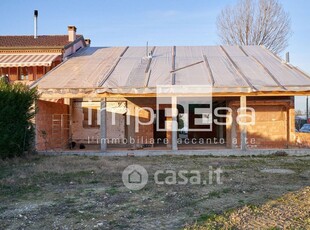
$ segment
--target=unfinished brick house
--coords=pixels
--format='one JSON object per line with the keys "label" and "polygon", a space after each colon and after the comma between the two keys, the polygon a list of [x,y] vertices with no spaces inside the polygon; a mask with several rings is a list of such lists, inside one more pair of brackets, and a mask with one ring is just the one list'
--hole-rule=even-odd
{"label": "unfinished brick house", "polygon": [[85,47],[91,42],[88,38],[85,43],[83,35],[76,35],[76,26],[68,26],[68,35],[40,35],[10,36],[0,36],[0,77],[7,77],[10,82],[22,82],[26,84],[29,84],[38,79],[55,67],[68,57],[77,51]]}
{"label": "unfinished brick house", "polygon": [[[37,87],[42,95],[38,102],[39,112],[36,117],[37,143],[37,150],[68,149],[69,143],[74,142],[77,150],[80,144],[88,150],[104,151],[115,148],[120,149],[142,148],[147,149],[234,149],[239,148],[243,149],[296,148],[296,137],[294,123],[294,96],[310,94],[310,77],[299,69],[284,61],[262,46],[195,46],[181,47],[137,47],[85,48],[73,55],[69,59],[47,74],[32,85]],[[251,107],[255,112],[254,122],[246,125],[238,121],[248,122],[251,111]],[[188,99],[194,105],[185,111],[181,104]],[[158,96],[158,86],[165,86],[168,90]],[[197,114],[196,109],[207,108],[209,112]],[[63,99],[61,103],[47,102],[52,99]],[[166,100],[163,104],[157,102],[162,98]],[[203,121],[196,126],[196,119]],[[178,89],[169,92],[169,87]],[[195,89],[188,92],[188,88]]]}

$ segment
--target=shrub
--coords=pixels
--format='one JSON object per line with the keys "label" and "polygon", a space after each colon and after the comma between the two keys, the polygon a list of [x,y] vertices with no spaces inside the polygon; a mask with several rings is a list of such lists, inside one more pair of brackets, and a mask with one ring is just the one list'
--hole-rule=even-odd
{"label": "shrub", "polygon": [[35,102],[39,97],[38,92],[36,88],[31,89],[27,86],[21,83],[13,84],[8,83],[4,80],[0,78],[0,158],[4,159],[10,157],[18,156],[22,155],[26,151],[31,151],[33,144],[35,132],[34,126],[32,122],[36,113]]}

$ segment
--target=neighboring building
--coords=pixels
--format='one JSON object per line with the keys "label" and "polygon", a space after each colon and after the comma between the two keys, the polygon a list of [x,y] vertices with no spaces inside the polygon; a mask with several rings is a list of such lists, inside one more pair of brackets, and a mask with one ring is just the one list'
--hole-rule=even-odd
{"label": "neighboring building", "polygon": [[68,26],[68,35],[44,35],[6,36],[0,36],[0,77],[7,76],[11,82],[20,81],[26,83],[37,80],[38,79],[55,67],[68,57],[79,50],[89,45],[90,39],[84,40],[83,35],[76,35],[76,26]]}
{"label": "neighboring building", "polygon": [[[38,101],[39,111],[36,118],[37,138],[37,150],[66,149],[72,141],[78,144],[92,144],[85,148],[105,151],[112,146],[123,147],[127,150],[133,147],[131,140],[135,138],[136,148],[153,146],[153,149],[217,149],[221,148],[240,149],[292,148],[296,146],[294,103],[294,96],[310,94],[310,76],[276,56],[262,46],[192,46],[181,47],[153,47],[149,50],[144,47],[135,47],[87,48],[73,55],[59,67],[50,72],[33,85],[38,87],[42,99]],[[251,106],[255,111],[255,123],[245,126],[237,122],[239,116],[249,114],[250,110],[244,109]],[[159,130],[156,124],[176,127],[173,121],[178,123],[180,131],[176,133],[170,129]],[[178,105],[187,100],[197,103],[186,111]],[[309,137],[303,135],[300,146],[310,146]],[[166,109],[178,109],[179,116],[168,114]],[[197,116],[195,109],[210,109]],[[179,139],[186,140],[192,144],[178,143]],[[223,143],[207,142],[215,139],[224,141]],[[151,115],[154,110],[156,114],[156,123]],[[202,120],[201,126],[197,126],[196,119]],[[141,125],[139,121],[150,122],[146,125]],[[168,99],[163,103],[157,103],[164,98]],[[185,92],[194,85],[189,94]],[[225,125],[216,124],[215,120],[219,121]],[[158,94],[158,89],[162,90],[161,95]],[[222,115],[231,116],[231,120]],[[166,138],[166,142],[157,142]],[[121,141],[115,146],[115,140]],[[226,106],[227,110],[219,109]],[[173,92],[175,86],[179,87]],[[208,93],[211,88],[212,94]]]}
{"label": "neighboring building", "polygon": [[303,125],[307,123],[307,119],[306,115],[302,116],[295,116],[295,128],[299,131]]}

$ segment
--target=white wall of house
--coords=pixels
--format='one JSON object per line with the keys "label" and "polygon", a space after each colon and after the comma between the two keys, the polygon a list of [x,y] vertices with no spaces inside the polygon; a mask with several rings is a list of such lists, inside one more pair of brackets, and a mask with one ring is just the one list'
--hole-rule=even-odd
{"label": "white wall of house", "polygon": [[80,41],[76,43],[72,46],[71,46],[65,50],[64,54],[64,58],[69,56],[76,52],[79,48],[81,48],[85,47],[83,41],[84,40],[80,40]]}

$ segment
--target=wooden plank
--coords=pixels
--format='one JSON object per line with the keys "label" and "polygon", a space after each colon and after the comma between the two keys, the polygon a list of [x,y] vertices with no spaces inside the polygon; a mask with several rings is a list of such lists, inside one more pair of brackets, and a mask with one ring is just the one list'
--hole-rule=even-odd
{"label": "wooden plank", "polygon": [[[176,57],[176,46],[173,46],[172,49],[172,71],[176,70],[175,69],[176,59],[175,61]],[[172,74],[172,85],[175,85],[176,75],[173,71]]]}
{"label": "wooden plank", "polygon": [[285,116],[286,122],[287,140],[287,148],[289,147],[290,143],[290,131],[291,127],[290,122],[290,110],[289,106],[285,106],[286,110]]}
{"label": "wooden plank", "polygon": [[[156,97],[156,93],[140,94],[108,94],[110,93],[104,94],[98,94],[78,93],[68,93],[64,94],[57,93],[53,94],[41,94],[40,98],[45,99],[50,99],[71,98],[85,98],[83,97],[92,98],[97,98],[112,97],[121,98],[128,97],[139,98]],[[310,93],[302,94],[304,93],[296,94],[292,93],[280,94],[263,94],[265,95],[259,94],[233,94],[235,93],[227,94],[216,94],[212,93],[213,97],[240,97],[241,95],[254,96],[262,97],[269,96],[305,96],[310,95]]]}
{"label": "wooden plank", "polygon": [[192,64],[191,64],[178,68],[171,71],[170,72],[170,73],[174,73],[180,70],[188,68],[196,65],[199,64],[203,63],[205,61],[199,61],[197,62],[196,62]]}
{"label": "wooden plank", "polygon": [[212,86],[214,86],[215,82],[211,67],[210,66],[209,62],[206,55],[203,55],[204,61],[206,65],[207,69],[208,70],[210,79]]}
{"label": "wooden plank", "polygon": [[289,105],[287,106],[288,112],[287,110],[288,122],[287,120],[288,124],[287,126],[288,130],[288,148],[293,145],[294,145],[295,126],[295,116],[294,101],[294,97],[291,97]]}
{"label": "wooden plank", "polygon": [[[151,68],[150,70],[151,63],[153,58],[151,56],[148,61],[148,62],[145,72],[145,80],[143,85],[145,86],[143,87],[147,87],[148,85],[151,73]],[[156,46],[154,46],[151,51],[151,55],[152,54],[155,52]]]}
{"label": "wooden plank", "polygon": [[[271,106],[269,105],[276,106],[280,106],[278,105],[284,106],[288,106],[286,105],[290,102],[288,100],[284,101],[278,101],[274,99],[270,99],[269,101],[249,101],[248,99],[247,104],[247,106]],[[240,102],[234,101],[230,103],[232,104],[230,105],[238,107],[240,106]]]}
{"label": "wooden plank", "polygon": [[[135,97],[139,98],[148,97],[156,97],[156,93],[151,93],[153,92],[143,94],[123,93],[124,94],[118,93],[100,92],[101,88],[91,88],[77,89],[74,88],[70,89],[40,89],[38,90],[40,94],[41,98],[57,99],[62,98],[93,98],[116,97]],[[248,96],[256,96],[260,97],[273,96],[305,96],[310,95],[310,91],[302,91],[298,92],[292,91],[267,92],[261,92],[213,92],[212,95],[214,97],[239,97],[243,95]],[[184,95],[189,97],[192,95]],[[196,94],[191,96],[197,96]]]}
{"label": "wooden plank", "polygon": [[[152,57],[153,56],[149,57],[148,63],[146,68],[145,73],[148,73],[150,69],[150,66],[152,61]],[[156,46],[154,46],[151,51],[152,56],[156,48]]]}
{"label": "wooden plank", "polygon": [[152,72],[151,69],[148,71],[149,72],[145,74],[145,78],[144,87],[147,87],[148,86],[151,73]]}

